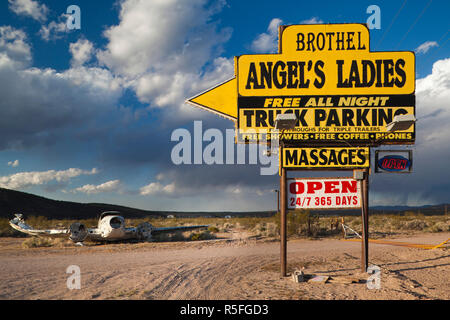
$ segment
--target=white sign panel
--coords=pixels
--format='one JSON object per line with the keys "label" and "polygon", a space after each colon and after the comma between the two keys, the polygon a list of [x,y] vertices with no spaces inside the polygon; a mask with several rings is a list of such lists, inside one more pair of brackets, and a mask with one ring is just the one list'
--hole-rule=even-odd
{"label": "white sign panel", "polygon": [[287,180],[287,185],[288,209],[346,209],[361,208],[361,187],[360,182],[351,178],[307,178],[303,179],[298,178]]}

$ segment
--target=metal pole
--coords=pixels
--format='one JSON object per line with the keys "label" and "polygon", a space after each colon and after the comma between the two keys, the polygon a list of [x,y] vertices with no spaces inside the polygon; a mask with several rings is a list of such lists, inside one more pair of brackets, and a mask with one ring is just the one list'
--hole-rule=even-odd
{"label": "metal pole", "polygon": [[281,276],[283,277],[287,276],[287,271],[286,273],[287,265],[287,239],[286,232],[287,228],[286,215],[286,168],[281,168],[280,187],[281,208],[280,215],[281,219],[280,228],[280,248]]}
{"label": "metal pole", "polygon": [[369,220],[369,180],[368,182],[369,176],[369,169],[364,169],[364,177],[361,183],[362,183],[362,243],[361,270],[363,272],[367,272],[368,264],[368,259],[369,251],[368,253],[369,235],[369,226],[368,228]]}

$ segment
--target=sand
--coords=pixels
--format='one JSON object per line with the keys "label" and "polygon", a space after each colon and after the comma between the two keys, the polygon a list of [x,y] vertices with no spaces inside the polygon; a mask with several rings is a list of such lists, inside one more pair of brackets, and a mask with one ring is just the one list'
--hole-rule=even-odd
{"label": "sand", "polygon": [[[370,299],[443,299],[450,300],[450,255],[447,248],[429,250],[371,243],[369,247],[369,262],[381,268],[379,289],[369,289],[367,285],[368,274],[360,272],[361,243],[336,239],[306,240],[289,240],[288,245],[288,272],[303,268],[305,275],[324,275],[332,277],[350,276],[358,281],[353,283],[328,283],[294,282],[291,277],[280,277],[280,242],[273,240],[248,238],[244,236],[231,239],[187,242],[122,243],[118,244],[39,248],[21,248],[22,238],[0,238],[0,299],[198,299],[284,299],[294,300],[303,299],[343,299],[347,300]],[[450,233],[419,234],[393,240],[412,243],[437,244],[449,238]],[[80,289],[67,289],[67,279],[72,275],[65,272],[70,265],[80,266]]]}

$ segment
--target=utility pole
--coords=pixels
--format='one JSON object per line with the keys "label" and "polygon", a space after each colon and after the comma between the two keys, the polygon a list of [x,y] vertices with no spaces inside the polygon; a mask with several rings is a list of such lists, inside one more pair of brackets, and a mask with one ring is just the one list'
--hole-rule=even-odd
{"label": "utility pole", "polygon": [[272,190],[277,193],[277,213],[281,212],[280,211],[280,199],[279,190],[277,189]]}

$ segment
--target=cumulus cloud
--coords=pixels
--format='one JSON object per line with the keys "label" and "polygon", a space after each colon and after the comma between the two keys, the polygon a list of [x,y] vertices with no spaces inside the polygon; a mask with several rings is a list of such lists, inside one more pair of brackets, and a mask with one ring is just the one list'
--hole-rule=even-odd
{"label": "cumulus cloud", "polygon": [[47,138],[49,133],[55,133],[58,129],[69,128],[80,128],[95,120],[96,115],[105,114],[109,111],[116,110],[116,104],[122,93],[121,80],[111,74],[106,68],[76,66],[61,72],[49,68],[45,69],[33,68],[27,66],[31,60],[31,48],[27,42],[24,32],[10,27],[0,27],[0,84],[0,94],[2,98],[0,102],[0,148],[16,145],[24,145],[28,141],[34,144],[38,140]]}
{"label": "cumulus cloud", "polygon": [[45,4],[41,4],[37,1],[29,0],[8,0],[9,4],[9,9],[18,15],[27,16],[32,18],[40,22],[47,21],[47,15],[49,10]]}
{"label": "cumulus cloud", "polygon": [[[222,1],[212,7],[207,7],[207,0],[180,1],[176,0],[163,1],[128,0],[121,2],[120,18],[119,24],[109,28],[103,33],[109,42],[104,49],[98,51],[97,56],[100,63],[105,65],[115,73],[127,79],[129,87],[133,89],[140,101],[147,104],[151,107],[165,107],[180,108],[183,104],[186,97],[192,96],[200,86],[205,90],[209,84],[208,75],[213,73],[217,76],[216,83],[231,77],[233,73],[232,64],[222,58],[218,58],[222,50],[221,45],[228,40],[231,34],[230,29],[218,30],[217,24],[210,19],[223,5]],[[214,72],[213,68],[222,68],[226,66],[226,72],[219,74]],[[203,70],[205,63],[210,63],[213,61],[211,70]]]}
{"label": "cumulus cloud", "polygon": [[91,170],[84,170],[77,168],[70,168],[66,170],[55,171],[57,170],[40,171],[28,172],[22,172],[6,176],[0,177],[0,187],[4,188],[13,189],[20,189],[28,187],[35,185],[41,185],[46,184],[52,181],[61,182],[66,182],[72,178],[77,177],[81,175],[91,175],[96,174],[99,172],[95,167]]}
{"label": "cumulus cloud", "polygon": [[227,193],[229,193],[237,195],[247,195],[254,194],[252,195],[262,196],[270,194],[274,193],[273,192],[274,188],[260,188],[252,186],[247,186],[231,185],[226,187],[224,190]]}
{"label": "cumulus cloud", "polygon": [[258,35],[251,45],[251,49],[255,52],[260,53],[273,53],[277,52],[278,48],[277,39],[278,41],[278,27],[284,22],[278,18],[273,18],[270,22],[266,33],[262,33]]}
{"label": "cumulus cloud", "polygon": [[8,164],[8,166],[15,167],[19,166],[19,160],[13,160],[15,161],[10,161],[6,164]]}
{"label": "cumulus cloud", "polygon": [[86,39],[80,39],[76,42],[70,44],[69,49],[70,52],[72,56],[71,63],[72,66],[80,66],[84,64],[90,60],[94,52],[94,48],[93,43]]}
{"label": "cumulus cloud", "polygon": [[68,32],[69,30],[67,27],[67,20],[70,15],[66,14],[61,14],[56,21],[52,21],[46,25],[42,25],[40,30],[39,33],[42,39],[46,41],[54,40],[62,38],[64,34]]}
{"label": "cumulus cloud", "polygon": [[426,42],[422,44],[415,49],[415,52],[418,54],[424,54],[428,52],[432,47],[437,47],[439,46],[437,42],[435,41],[426,41]]}
{"label": "cumulus cloud", "polygon": [[405,175],[375,175],[373,186],[370,191],[374,193],[374,200],[378,199],[376,204],[386,203],[391,204],[404,204],[409,205],[442,203],[448,201],[448,191],[450,187],[450,174],[448,168],[448,159],[450,159],[450,148],[447,147],[450,140],[450,111],[448,107],[450,99],[450,58],[434,62],[431,75],[416,80],[416,115],[417,119],[416,130],[416,144],[411,147],[413,151],[413,173]]}
{"label": "cumulus cloud", "polygon": [[302,24],[322,24],[324,21],[321,19],[317,17],[312,17],[309,19],[303,20],[299,23]]}
{"label": "cumulus cloud", "polygon": [[[274,53],[278,52],[278,28],[283,22],[280,18],[275,18],[271,20],[267,29],[267,32],[259,34],[253,41],[251,45],[251,50],[258,53]],[[324,22],[320,18],[316,17],[312,17],[312,18],[301,21],[300,24],[319,24]]]}
{"label": "cumulus cloud", "polygon": [[121,184],[120,180],[113,180],[97,185],[88,184],[73,190],[75,192],[79,192],[89,194],[94,194],[106,192],[112,192],[119,191],[121,188]]}
{"label": "cumulus cloud", "polygon": [[1,96],[0,107],[0,148],[37,139],[44,138],[49,133],[56,132],[60,129],[69,128],[75,128],[80,129],[80,125],[87,125],[91,121],[95,121],[94,116],[113,110],[122,90],[118,81],[106,70],[98,68],[87,68],[83,67],[67,70],[61,73],[51,69],[42,70],[35,68],[23,70],[12,70],[6,65],[3,69],[0,63],[0,80],[3,85],[0,89]]}
{"label": "cumulus cloud", "polygon": [[22,68],[28,66],[31,62],[32,59],[31,54],[31,48],[27,41],[27,37],[25,33],[21,30],[16,29],[10,26],[0,26],[0,67],[6,65],[17,68]]}
{"label": "cumulus cloud", "polygon": [[153,195],[168,194],[168,195],[172,194],[175,190],[175,184],[173,183],[165,185],[159,182],[153,182],[149,184],[140,188],[139,193],[141,195]]}
{"label": "cumulus cloud", "polygon": [[432,73],[424,78],[416,80],[416,97],[418,124],[421,131],[419,142],[423,148],[434,146],[442,146],[450,140],[450,126],[448,126],[450,119],[450,111],[448,107],[450,99],[450,57],[433,63]]}
{"label": "cumulus cloud", "polygon": [[[274,53],[278,52],[278,28],[284,21],[278,18],[273,18],[270,22],[266,32],[259,34],[252,43],[250,47],[252,51],[259,53]],[[323,23],[323,20],[317,17],[313,17],[306,20],[301,21],[300,24],[318,24]]]}

